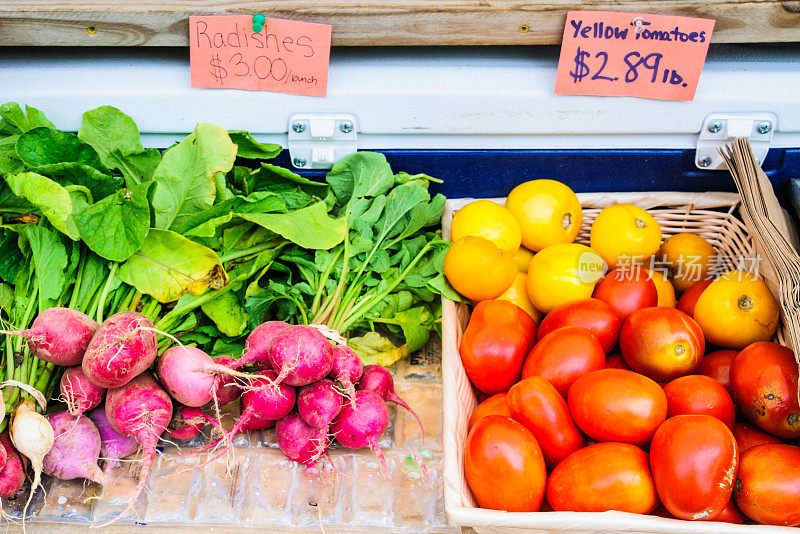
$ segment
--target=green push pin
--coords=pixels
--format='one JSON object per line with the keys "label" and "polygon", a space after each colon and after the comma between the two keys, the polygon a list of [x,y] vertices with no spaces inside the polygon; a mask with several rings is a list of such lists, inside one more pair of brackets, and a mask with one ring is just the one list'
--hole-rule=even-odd
{"label": "green push pin", "polygon": [[253,24],[252,28],[255,33],[260,33],[263,29],[263,27],[266,22],[266,17],[260,13],[253,16]]}

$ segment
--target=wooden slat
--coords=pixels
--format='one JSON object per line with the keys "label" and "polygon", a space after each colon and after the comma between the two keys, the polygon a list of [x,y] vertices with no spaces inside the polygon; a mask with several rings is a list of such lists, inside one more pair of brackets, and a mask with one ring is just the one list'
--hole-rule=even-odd
{"label": "wooden slat", "polygon": [[333,24],[333,45],[525,45],[560,44],[566,11],[582,9],[627,11],[703,17],[716,19],[713,42],[777,42],[800,41],[800,1],[752,0],[552,0],[548,2],[504,0],[256,0],[251,2],[219,0],[0,0],[0,45],[119,46],[188,46],[188,16],[204,14],[241,14],[262,13],[269,16]]}

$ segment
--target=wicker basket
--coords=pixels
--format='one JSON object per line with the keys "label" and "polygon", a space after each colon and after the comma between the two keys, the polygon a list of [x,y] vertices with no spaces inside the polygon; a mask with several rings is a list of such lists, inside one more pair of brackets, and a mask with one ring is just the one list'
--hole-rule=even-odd
{"label": "wicker basket", "polygon": [[[477,400],[462,364],[458,350],[461,334],[469,318],[468,306],[445,300],[443,306],[443,362],[444,399],[445,503],[449,522],[454,525],[474,528],[478,532],[510,532],[547,533],[565,532],[578,533],[614,532],[716,534],[750,532],[761,534],[772,532],[800,532],[793,528],[730,524],[715,522],[693,522],[618,512],[588,513],[567,512],[513,513],[477,508],[464,474],[464,450],[467,434],[467,423]],[[604,207],[617,203],[632,203],[648,210],[660,224],[665,238],[679,232],[698,233],[711,242],[719,253],[730,257],[763,258],[757,243],[748,235],[747,228],[736,215],[740,200],[739,195],[726,193],[615,193],[611,194],[579,194],[584,216],[583,225],[577,241],[588,245],[589,230],[596,215]],[[449,238],[451,221],[455,211],[474,199],[448,200],[443,219],[444,235]],[[757,268],[773,290],[777,287],[774,272],[768,262],[762,260]],[[782,326],[777,335],[777,341],[783,342]]]}

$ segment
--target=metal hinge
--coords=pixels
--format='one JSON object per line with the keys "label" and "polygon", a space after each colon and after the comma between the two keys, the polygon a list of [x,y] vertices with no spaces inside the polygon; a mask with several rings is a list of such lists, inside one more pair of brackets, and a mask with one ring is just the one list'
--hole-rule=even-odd
{"label": "metal hinge", "polygon": [[293,166],[300,169],[330,169],[334,163],[344,157],[357,151],[357,122],[355,116],[350,114],[305,113],[293,114],[289,119],[288,132],[288,146]]}
{"label": "metal hinge", "polygon": [[738,137],[748,137],[758,164],[762,164],[767,155],[774,132],[777,127],[777,116],[772,113],[714,113],[707,116],[704,121],[698,137],[696,148],[695,163],[698,168],[705,170],[712,170],[727,169],[726,165],[718,150],[723,145]]}

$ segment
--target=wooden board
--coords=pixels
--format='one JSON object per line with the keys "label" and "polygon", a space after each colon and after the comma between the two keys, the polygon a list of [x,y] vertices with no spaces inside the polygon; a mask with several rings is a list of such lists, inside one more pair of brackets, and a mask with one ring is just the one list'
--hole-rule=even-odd
{"label": "wooden board", "polygon": [[560,44],[566,11],[580,9],[633,11],[714,18],[716,22],[713,43],[800,41],[800,1],[752,0],[551,0],[546,2],[517,0],[309,0],[256,0],[252,2],[221,0],[0,0],[0,45],[113,46],[188,46],[188,16],[199,14],[256,14],[333,24],[333,45],[527,45]]}

